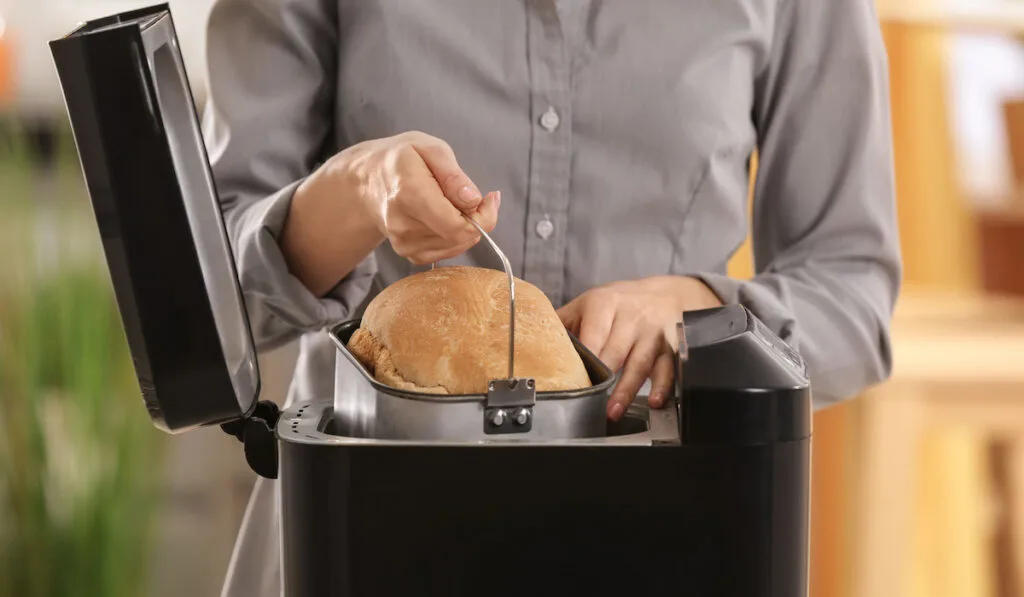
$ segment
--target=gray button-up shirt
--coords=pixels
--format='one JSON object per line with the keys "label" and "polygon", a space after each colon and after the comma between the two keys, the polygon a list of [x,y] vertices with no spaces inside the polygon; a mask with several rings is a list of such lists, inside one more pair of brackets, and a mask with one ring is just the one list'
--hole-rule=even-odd
{"label": "gray button-up shirt", "polygon": [[[276,243],[296,184],[332,152],[361,141],[417,129],[450,142],[465,172],[484,190],[502,190],[503,203],[494,236],[519,276],[541,288],[557,307],[597,284],[665,274],[700,276],[724,301],[744,303],[807,359],[817,406],[848,397],[886,376],[892,364],[887,330],[901,275],[896,223],[886,59],[872,0],[692,0],[687,2],[570,0],[219,0],[212,11],[208,41],[210,102],[204,119],[205,134],[257,342],[265,349],[301,336],[301,353],[288,401],[331,398],[335,354],[321,327],[356,316],[377,290],[417,269],[383,245],[325,297],[313,296],[289,273]],[[258,485],[225,590],[229,596],[277,594],[277,541],[273,483]],[[753,235],[757,276],[744,282],[726,277],[726,263],[750,230]],[[760,154],[752,221],[747,217],[748,160],[756,147]],[[484,242],[452,262],[499,267]],[[351,197],[337,196],[337,210],[347,210]]]}

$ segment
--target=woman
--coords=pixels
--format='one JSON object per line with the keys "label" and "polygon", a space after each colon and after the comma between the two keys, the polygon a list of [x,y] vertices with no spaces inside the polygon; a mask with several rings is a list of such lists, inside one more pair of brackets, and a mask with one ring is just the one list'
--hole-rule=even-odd
{"label": "woman", "polygon": [[[615,419],[649,378],[651,403],[660,404],[671,385],[671,347],[664,334],[685,310],[742,302],[807,359],[818,407],[849,397],[889,375],[891,362],[888,327],[901,276],[895,217],[886,58],[871,0],[724,0],[687,2],[560,0],[410,2],[406,0],[218,0],[211,15],[208,43],[210,102],[204,127],[257,341],[264,350],[299,337],[302,348],[288,401],[330,398],[335,351],[320,327],[353,316],[384,286],[435,261],[494,266],[494,258],[459,212],[467,213],[491,231],[519,276],[541,288],[585,344],[623,375],[607,410]],[[279,593],[276,514],[272,483],[257,484],[225,589],[225,595],[269,595]],[[726,277],[726,262],[747,235],[746,203],[749,159],[756,146],[760,159],[752,224],[757,274],[747,282]]]}

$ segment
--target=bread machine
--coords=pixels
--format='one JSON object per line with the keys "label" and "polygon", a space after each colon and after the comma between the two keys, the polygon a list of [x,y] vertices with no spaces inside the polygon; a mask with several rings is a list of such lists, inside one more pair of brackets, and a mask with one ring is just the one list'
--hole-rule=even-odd
{"label": "bread machine", "polygon": [[143,399],[155,425],[170,434],[217,424],[240,439],[252,470],[275,481],[281,502],[283,593],[286,597],[358,596],[595,594],[806,597],[808,589],[809,466],[811,433],[810,387],[803,361],[741,305],[688,313],[680,325],[676,396],[665,409],[649,409],[641,397],[618,424],[605,422],[603,407],[616,376],[576,341],[595,386],[575,392],[538,394],[527,379],[495,379],[486,395],[434,397],[397,391],[375,381],[344,346],[360,320],[338,322],[326,331],[338,345],[335,395],[279,411],[272,400],[259,401],[260,375],[251,330],[168,6],[160,5],[87,22],[51,46]]}

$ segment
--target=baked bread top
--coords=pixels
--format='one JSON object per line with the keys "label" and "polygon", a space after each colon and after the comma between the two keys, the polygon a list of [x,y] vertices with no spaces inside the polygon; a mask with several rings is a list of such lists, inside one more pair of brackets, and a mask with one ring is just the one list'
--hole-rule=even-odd
{"label": "baked bread top", "polygon": [[[380,383],[403,390],[435,394],[486,394],[489,380],[506,378],[508,374],[509,308],[507,276],[502,270],[450,265],[408,276],[386,287],[369,304],[362,318],[360,328],[353,333],[347,345],[349,350]],[[550,301],[536,286],[516,278],[515,376],[533,378],[538,392],[582,389],[592,385],[582,360]]]}

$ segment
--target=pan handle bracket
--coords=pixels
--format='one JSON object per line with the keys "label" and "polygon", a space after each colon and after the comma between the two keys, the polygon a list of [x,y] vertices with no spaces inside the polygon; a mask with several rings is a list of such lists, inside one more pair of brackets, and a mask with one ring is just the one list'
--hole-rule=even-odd
{"label": "pan handle bracket", "polygon": [[484,430],[488,435],[527,433],[532,429],[534,407],[536,402],[536,387],[535,380],[530,378],[495,379],[489,382],[486,402],[484,408]]}

